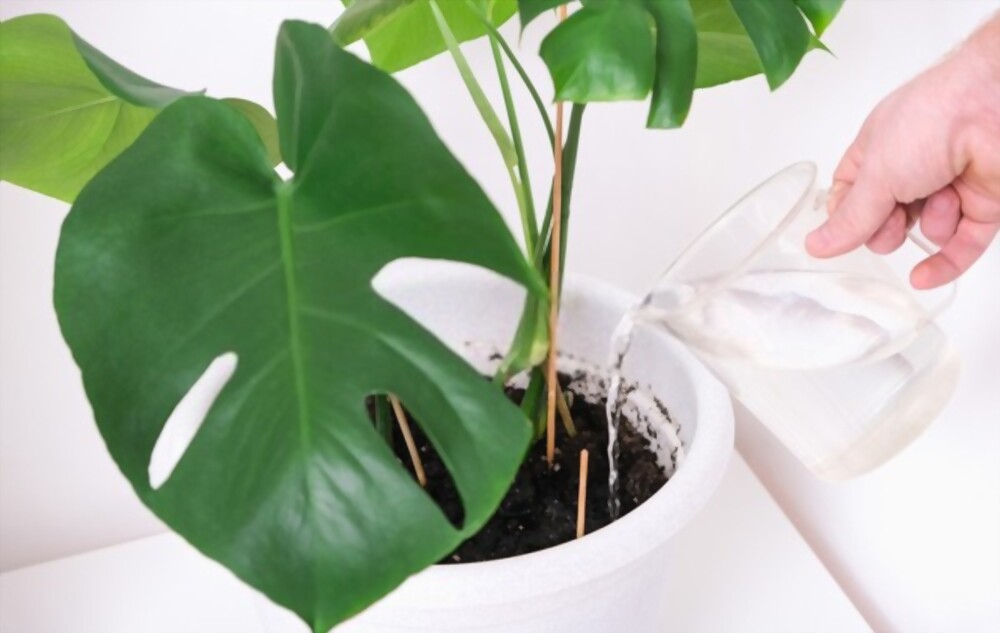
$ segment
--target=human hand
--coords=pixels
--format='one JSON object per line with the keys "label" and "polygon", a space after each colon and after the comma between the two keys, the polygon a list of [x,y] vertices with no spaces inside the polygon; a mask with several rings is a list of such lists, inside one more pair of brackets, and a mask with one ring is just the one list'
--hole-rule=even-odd
{"label": "human hand", "polygon": [[865,244],[876,253],[891,253],[903,243],[910,224],[919,218],[921,232],[942,250],[918,264],[911,273],[911,284],[918,289],[932,288],[950,282],[966,271],[982,254],[1000,230],[1000,16],[995,17],[941,64],[929,69],[884,99],[873,111],[838,166],[828,206],[830,216],[825,224],[809,235],[805,246],[816,257],[833,257]]}

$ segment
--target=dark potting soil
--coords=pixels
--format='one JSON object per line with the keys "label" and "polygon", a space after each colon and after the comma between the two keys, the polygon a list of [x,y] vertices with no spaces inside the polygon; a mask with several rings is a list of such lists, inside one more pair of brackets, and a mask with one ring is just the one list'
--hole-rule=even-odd
{"label": "dark potting soil", "polygon": [[[481,530],[439,562],[443,564],[494,560],[537,551],[568,542],[576,537],[577,500],[579,481],[579,453],[585,447],[589,453],[589,470],[587,486],[586,532],[591,533],[611,523],[609,501],[608,433],[605,412],[605,398],[591,404],[575,393],[570,408],[577,434],[570,438],[558,420],[555,465],[550,470],[545,458],[545,442],[543,438],[532,446],[511,487],[494,515]],[[660,489],[667,480],[646,438],[633,429],[627,420],[622,420],[619,432],[619,457],[621,516],[628,514]],[[428,482],[426,490],[453,524],[462,525],[463,507],[453,480],[435,450],[419,427],[419,421],[410,418],[410,426],[423,463]],[[403,465],[415,476],[410,457],[398,426],[394,424],[393,437],[394,450]],[[519,404],[524,394],[523,389],[509,387],[504,390],[512,401]],[[560,382],[565,386],[570,382],[570,376],[560,375]]]}

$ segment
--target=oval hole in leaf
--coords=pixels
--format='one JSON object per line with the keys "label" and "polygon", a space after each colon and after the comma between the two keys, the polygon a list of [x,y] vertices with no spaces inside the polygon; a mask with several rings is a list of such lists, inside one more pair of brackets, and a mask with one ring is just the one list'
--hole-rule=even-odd
{"label": "oval hole in leaf", "polygon": [[[424,491],[437,506],[455,528],[461,530],[464,524],[465,514],[463,503],[453,477],[434,446],[421,427],[419,422],[401,401],[407,419],[407,423],[428,482]],[[384,435],[390,448],[410,475],[417,482],[416,468],[411,457],[399,422],[388,402],[387,394],[374,394],[365,399],[366,409],[377,432]],[[383,400],[384,404],[380,413],[378,400]]]}
{"label": "oval hole in leaf", "polygon": [[152,451],[148,471],[150,487],[156,491],[168,480],[200,428],[217,397],[234,374],[237,364],[237,355],[233,352],[228,352],[215,358],[198,380],[178,403],[164,425]]}

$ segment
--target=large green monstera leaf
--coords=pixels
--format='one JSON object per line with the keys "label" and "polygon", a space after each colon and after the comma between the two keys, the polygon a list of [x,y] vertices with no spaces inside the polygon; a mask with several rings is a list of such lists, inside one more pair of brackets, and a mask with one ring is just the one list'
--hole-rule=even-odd
{"label": "large green monstera leaf", "polygon": [[[336,41],[344,47],[363,38],[370,52],[372,63],[386,71],[393,72],[407,68],[447,50],[447,46],[440,32],[431,7],[430,0],[341,0],[347,8],[331,29]],[[478,13],[488,13],[495,25],[502,24],[517,12],[516,0],[471,0],[471,7],[468,0],[439,0],[438,5],[457,41],[462,42],[486,35],[488,31]]]}
{"label": "large green monstera leaf", "polygon": [[[162,109],[188,93],[147,80],[115,62],[75,34],[59,17],[38,14],[19,17],[0,23],[0,160],[0,179],[70,202],[91,177],[133,142]],[[269,146],[272,163],[279,163],[274,118],[259,105],[240,99],[226,99],[226,103],[248,117]]]}
{"label": "large green monstera leaf", "polygon": [[690,107],[694,86],[698,48],[693,15],[687,0],[606,0],[602,2],[590,2],[553,30],[543,42],[540,53],[553,77],[557,99],[578,102],[629,100],[644,99],[652,89],[653,95],[648,123],[649,127],[676,127],[682,124]]}
{"label": "large green monstera leaf", "polygon": [[[582,6],[544,39],[540,52],[552,75],[557,99],[578,102],[637,100],[653,94],[647,125],[656,129],[682,126],[690,107],[693,91],[763,73],[773,90],[790,78],[806,52],[823,46],[816,38],[831,22],[844,0],[583,0]],[[569,0],[519,0],[519,13],[524,27],[546,10],[567,4]],[[811,22],[815,35],[808,29]]]}
{"label": "large green monstera leaf", "polygon": [[[412,98],[389,76],[340,49],[320,26],[288,21],[279,34],[274,87],[281,147],[294,178],[283,182],[271,168],[264,145],[247,120],[225,104],[200,96],[181,98],[166,108],[129,149],[97,175],[80,194],[64,225],[57,255],[55,302],[62,330],[78,364],[97,422],[112,456],[146,505],[195,546],[323,632],[366,607],[420,569],[434,563],[484,524],[502,497],[525,454],[531,431],[520,410],[426,330],[372,290],[372,277],[389,262],[404,257],[440,258],[484,266],[543,294],[544,288],[485,194],[446,149]],[[365,396],[393,392],[413,411],[450,471],[464,503],[464,525],[454,527],[402,466],[367,418]],[[168,479],[154,490],[148,466],[166,419],[207,368],[222,355],[236,355],[236,367]]]}

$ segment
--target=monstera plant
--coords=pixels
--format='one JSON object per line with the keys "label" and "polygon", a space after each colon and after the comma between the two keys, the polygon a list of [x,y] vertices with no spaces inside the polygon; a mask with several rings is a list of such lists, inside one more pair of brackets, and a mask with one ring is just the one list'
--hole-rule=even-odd
{"label": "monstera plant", "polygon": [[[497,28],[518,14],[522,29],[565,0],[345,0],[346,8],[330,28],[287,21],[278,32],[273,79],[275,118],[259,104],[159,86],[109,59],[53,15],[27,15],[0,23],[0,178],[72,204],[56,254],[55,306],[107,448],[145,505],[190,543],[323,632],[381,598],[416,571],[433,564],[480,528],[498,506],[540,426],[541,398],[526,398],[521,410],[420,325],[372,290],[372,278],[387,264],[404,256],[443,259],[480,265],[522,284],[527,291],[520,327],[496,381],[518,371],[530,371],[529,393],[539,394],[546,376],[538,367],[549,352],[550,249],[566,230],[584,107],[590,102],[650,99],[648,128],[678,128],[688,114],[694,90],[763,73],[772,89],[786,81],[838,10],[842,0],[584,0],[542,40],[540,54],[551,74],[554,100],[573,103],[566,139],[557,138],[544,99]],[[518,203],[524,242],[519,245],[484,192],[445,147],[412,97],[388,74],[449,51],[498,148]],[[454,526],[411,478],[370,420],[364,401],[396,394],[415,415],[454,479],[464,506],[464,521]],[[183,455],[163,482],[150,480],[150,458],[171,413],[213,361],[232,358],[236,365]],[[507,74],[511,68],[525,85],[555,146],[565,146],[558,205],[536,201]],[[503,94],[506,124],[484,95],[459,43],[488,37]],[[370,63],[341,48],[361,39],[368,47]]]}

